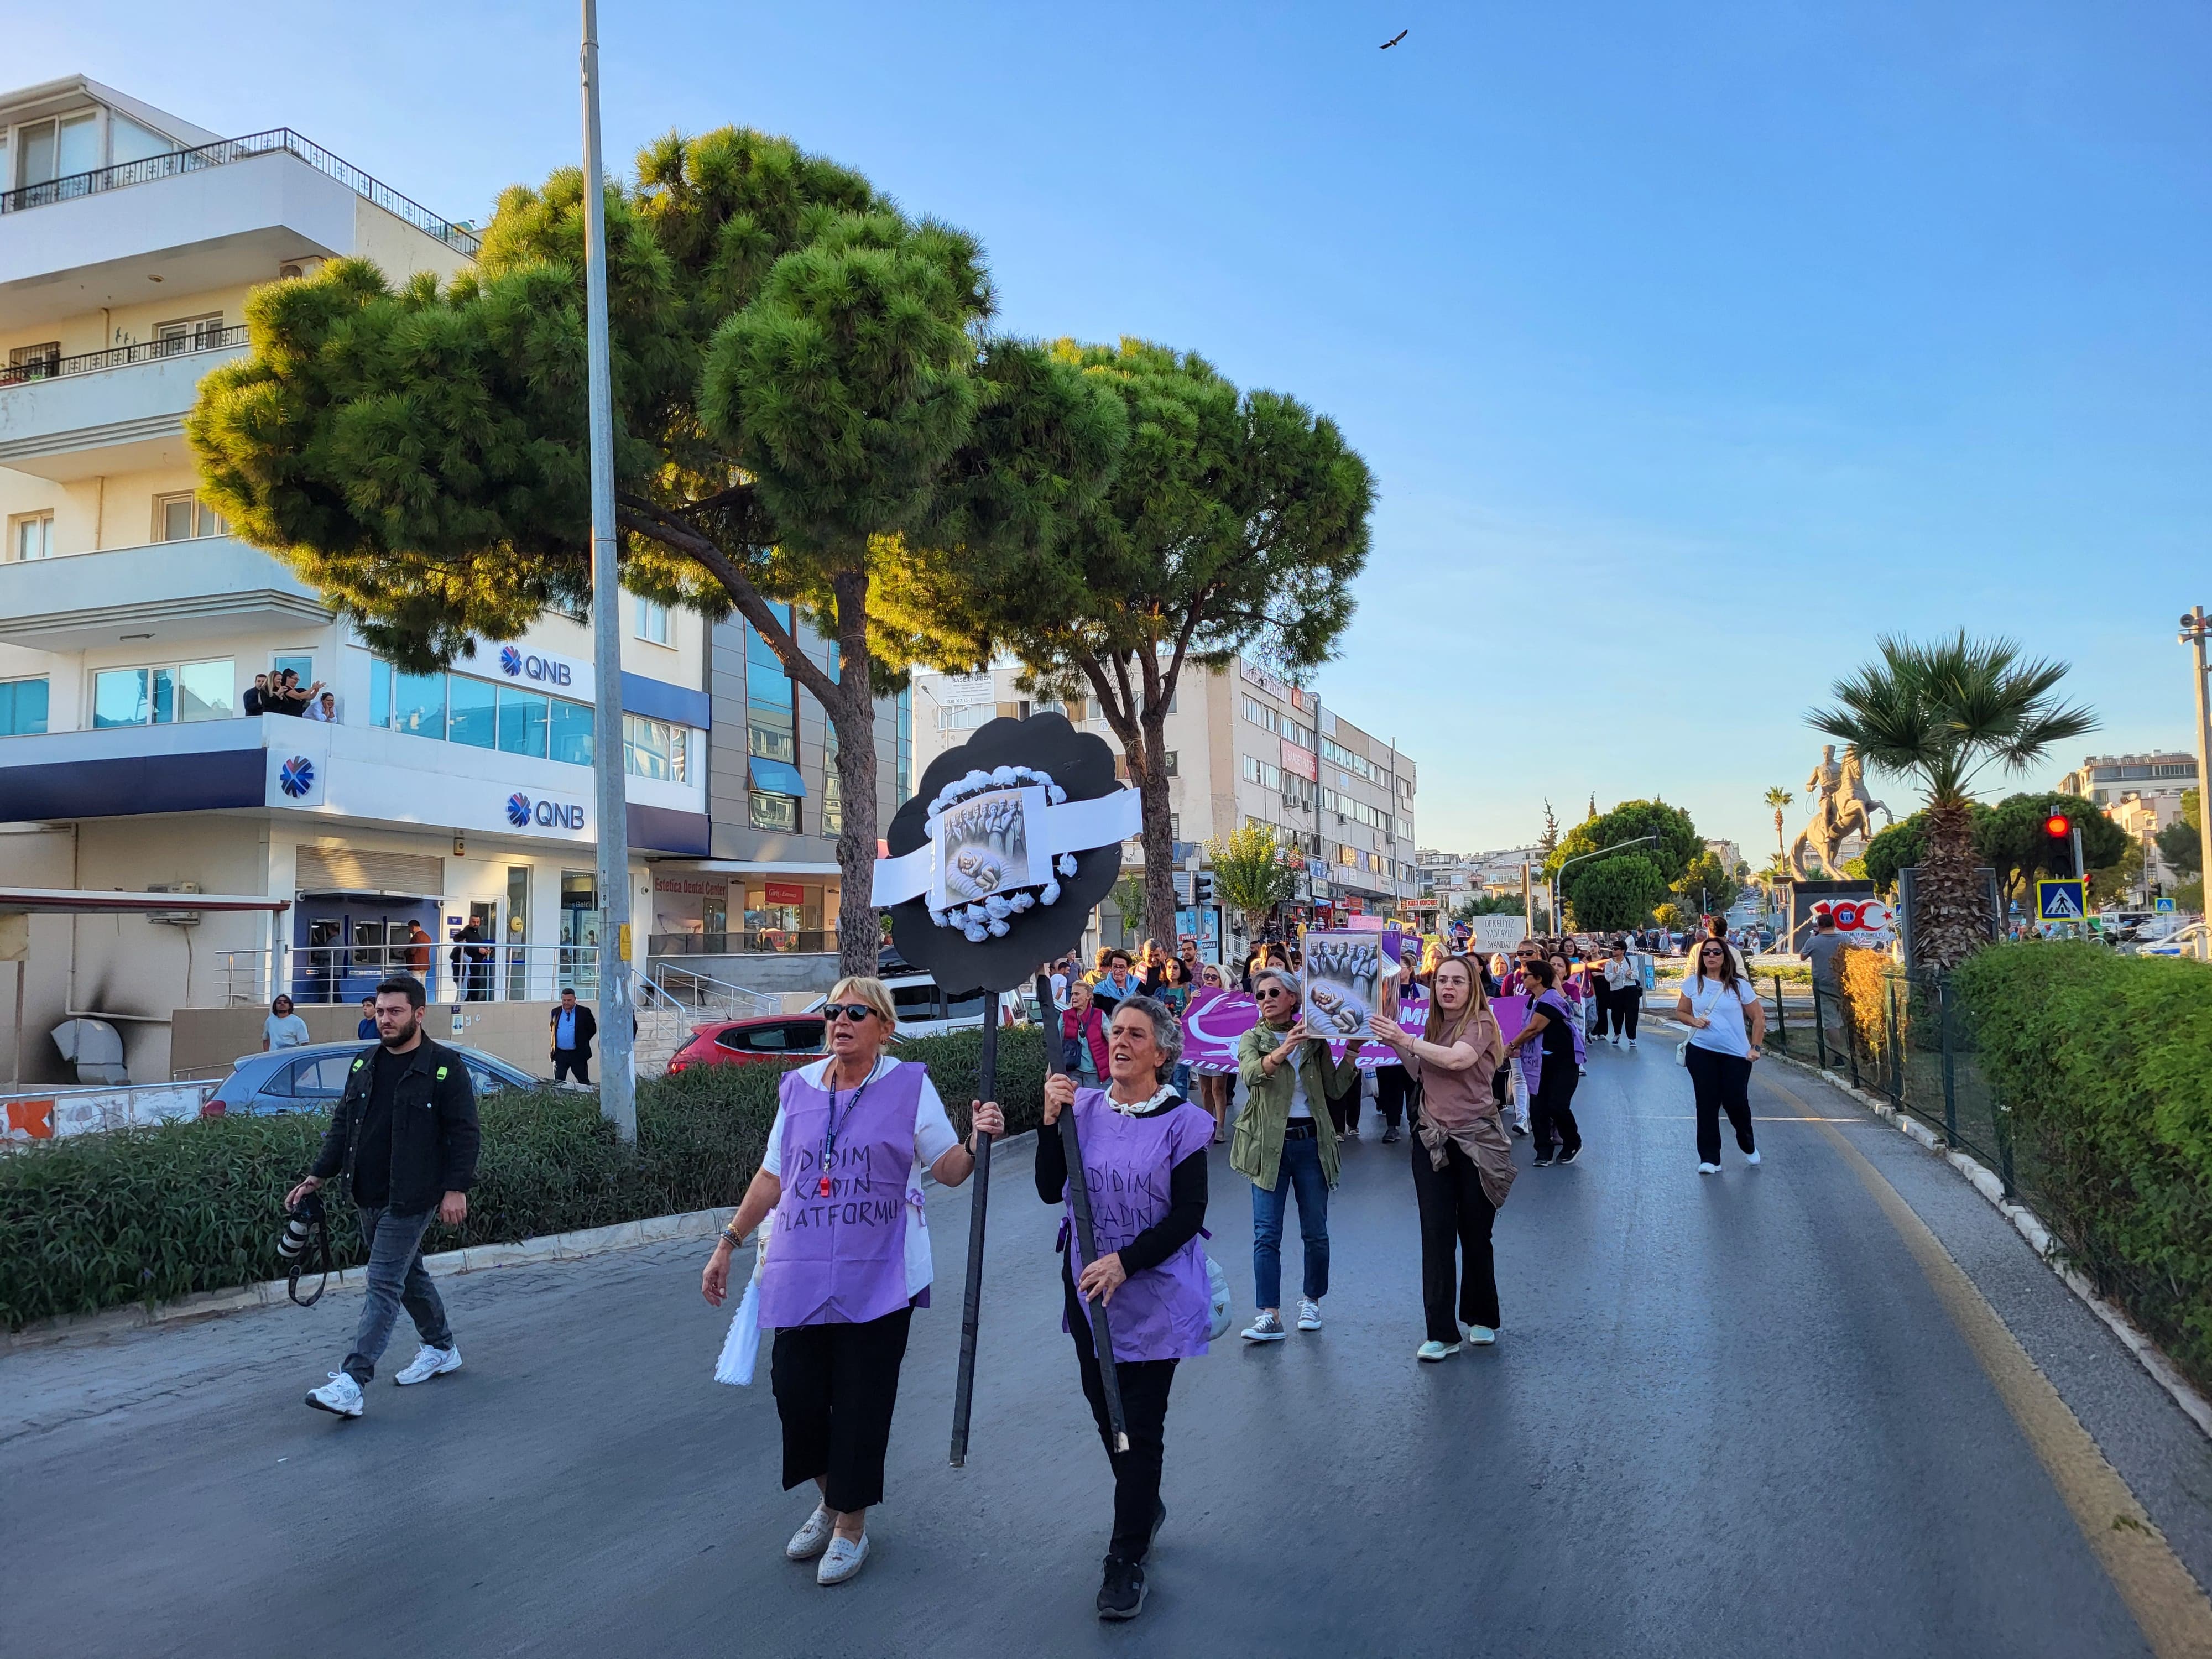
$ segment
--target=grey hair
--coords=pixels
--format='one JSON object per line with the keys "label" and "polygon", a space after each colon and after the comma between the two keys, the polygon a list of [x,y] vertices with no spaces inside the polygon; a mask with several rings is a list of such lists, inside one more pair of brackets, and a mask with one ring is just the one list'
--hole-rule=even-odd
{"label": "grey hair", "polygon": [[1271,965],[1253,975],[1255,991],[1263,981],[1273,979],[1285,988],[1296,999],[1302,994],[1299,978],[1296,971],[1279,965]]}
{"label": "grey hair", "polygon": [[1168,1079],[1178,1063],[1183,1043],[1180,1018],[1165,1003],[1152,996],[1139,994],[1122,999],[1116,1011],[1131,1010],[1145,1015],[1152,1025],[1155,1042],[1165,1057],[1156,1068],[1156,1082]]}

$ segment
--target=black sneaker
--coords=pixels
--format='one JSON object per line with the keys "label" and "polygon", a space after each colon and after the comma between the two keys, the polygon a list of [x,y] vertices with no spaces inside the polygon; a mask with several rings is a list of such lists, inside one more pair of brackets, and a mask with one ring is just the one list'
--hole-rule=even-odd
{"label": "black sneaker", "polygon": [[1533,1167],[1541,1168],[1550,1166],[1554,1161],[1553,1157],[1548,1153],[1540,1155],[1534,1159]]}
{"label": "black sneaker", "polygon": [[1573,1164],[1578,1158],[1582,1147],[1578,1146],[1561,1152],[1555,1160],[1558,1164]]}
{"label": "black sneaker", "polygon": [[1097,1598],[1098,1617],[1107,1620],[1125,1620],[1135,1617],[1141,1609],[1147,1591],[1143,1566],[1109,1556],[1106,1558],[1102,1587]]}
{"label": "black sneaker", "polygon": [[1382,1138],[1382,1144],[1389,1145],[1397,1143],[1401,1139],[1400,1128],[1395,1125],[1390,1125],[1386,1127]]}

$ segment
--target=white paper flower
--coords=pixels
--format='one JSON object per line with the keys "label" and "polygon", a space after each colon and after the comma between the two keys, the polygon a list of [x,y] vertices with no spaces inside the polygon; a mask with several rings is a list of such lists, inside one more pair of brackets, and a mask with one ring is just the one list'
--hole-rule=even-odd
{"label": "white paper flower", "polygon": [[1072,878],[1076,875],[1078,867],[1075,856],[1072,854],[1062,854],[1056,863],[1060,875]]}
{"label": "white paper flower", "polygon": [[1060,895],[1060,889],[1057,880],[1048,880],[1039,894],[1039,901],[1042,905],[1049,906],[1056,902]]}

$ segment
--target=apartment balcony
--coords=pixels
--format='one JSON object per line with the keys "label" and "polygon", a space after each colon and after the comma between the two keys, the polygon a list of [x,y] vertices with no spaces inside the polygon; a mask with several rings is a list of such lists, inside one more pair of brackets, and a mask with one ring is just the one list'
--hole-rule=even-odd
{"label": "apartment balcony", "polygon": [[44,358],[0,370],[0,466],[60,482],[102,474],[182,465],[190,463],[180,422],[195,399],[198,381],[210,368],[244,355],[248,331],[240,325],[70,357]]}
{"label": "apartment balcony", "polygon": [[46,651],[73,652],[116,644],[125,635],[146,641],[156,653],[171,643],[262,629],[326,625],[330,617],[319,594],[277,560],[230,537],[211,537],[0,564],[0,641]]}
{"label": "apartment balcony", "polygon": [[392,233],[409,226],[450,253],[449,266],[475,256],[476,233],[442,219],[290,131],[281,129],[80,173],[0,194],[0,315],[21,328],[108,307],[143,304],[156,290],[187,294],[277,279],[286,264],[301,258],[360,253],[375,257],[394,277],[429,261],[391,257],[402,249],[364,214],[380,213]]}

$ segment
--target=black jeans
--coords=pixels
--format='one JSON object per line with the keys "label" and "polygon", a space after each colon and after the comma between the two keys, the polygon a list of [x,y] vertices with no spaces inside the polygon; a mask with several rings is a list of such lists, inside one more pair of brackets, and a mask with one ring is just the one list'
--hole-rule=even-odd
{"label": "black jeans", "polygon": [[865,1323],[830,1323],[777,1329],[771,1355],[771,1383],[782,1425],[784,1489],[825,1477],[823,1504],[840,1513],[868,1508],[882,1501],[885,1456],[913,1309],[908,1307]]}
{"label": "black jeans", "polygon": [[1455,1142],[1446,1142],[1446,1167],[1435,1170],[1428,1150],[1417,1135],[1413,1146],[1412,1164],[1419,1218],[1423,1301],[1427,1339],[1449,1345],[1460,1342],[1459,1323],[1498,1328],[1499,1312],[1492,1237],[1496,1211],[1484,1193],[1476,1165]]}
{"label": "black jeans", "polygon": [[1379,1066],[1376,1072],[1378,1109],[1388,1127],[1395,1128],[1413,1114],[1407,1109],[1413,1103],[1417,1091],[1404,1066],[1393,1064]]}
{"label": "black jeans", "polygon": [[1612,1031],[1632,1039],[1636,1037],[1642,1000],[1642,991],[1637,985],[1617,988],[1611,994]]}
{"label": "black jeans", "polygon": [[1359,1118],[1364,1074],[1356,1073],[1346,1095],[1329,1097],[1326,1103],[1334,1130],[1340,1136],[1356,1128]]}
{"label": "black jeans", "polygon": [[1133,1565],[1145,1559],[1158,1512],[1164,1448],[1164,1426],[1176,1360],[1117,1361],[1116,1372],[1129,1450],[1115,1452],[1088,1314],[1074,1292],[1073,1281],[1062,1268],[1066,1319],[1077,1353],[1082,1386],[1109,1455],[1115,1479],[1114,1523],[1109,1556]]}
{"label": "black jeans", "polygon": [[1755,1148],[1747,1089],[1753,1063],[1750,1059],[1718,1053],[1691,1043],[1685,1058],[1696,1097],[1696,1138],[1700,1163],[1718,1164],[1722,1153],[1719,1112],[1725,1108],[1741,1152],[1749,1155]]}
{"label": "black jeans", "polygon": [[1530,1100],[1530,1128],[1537,1156],[1551,1157],[1556,1141],[1562,1150],[1575,1151],[1582,1146],[1582,1137],[1570,1104],[1579,1081],[1578,1073],[1571,1054],[1556,1057],[1546,1055],[1541,1065],[1540,1085]]}
{"label": "black jeans", "polygon": [[556,1049],[552,1051],[554,1081],[557,1083],[572,1075],[577,1082],[586,1085],[590,1084],[588,1051]]}

